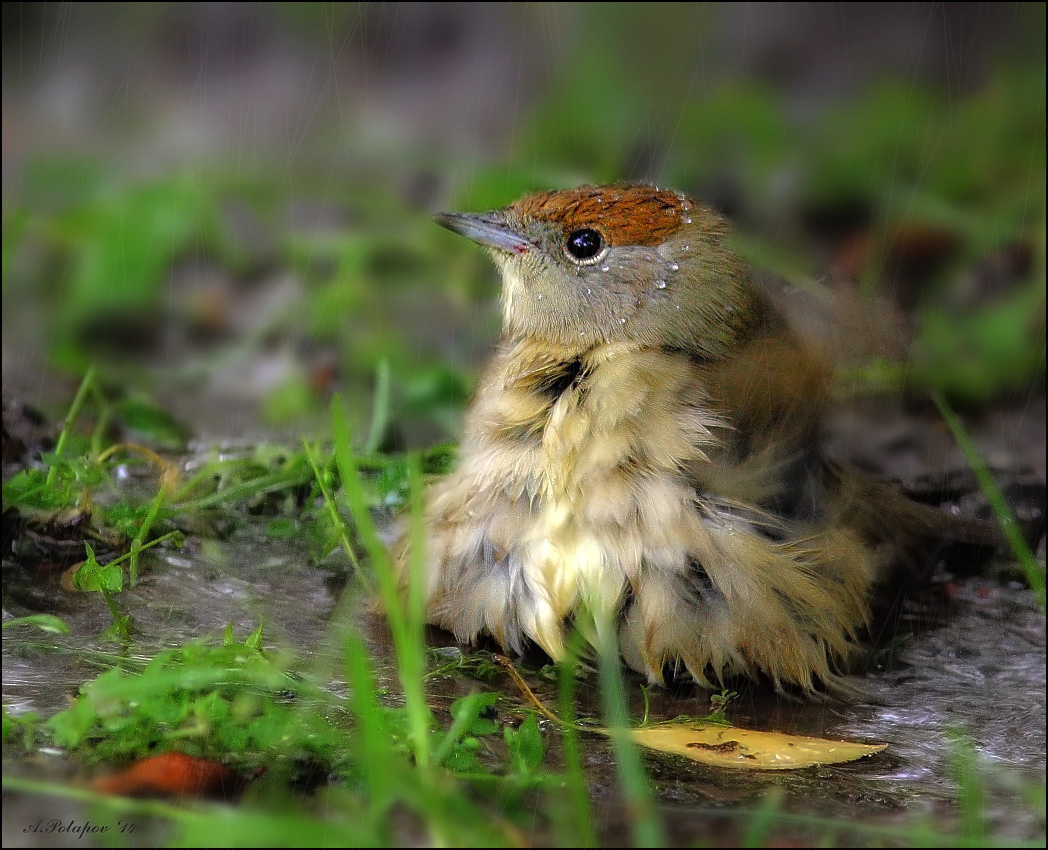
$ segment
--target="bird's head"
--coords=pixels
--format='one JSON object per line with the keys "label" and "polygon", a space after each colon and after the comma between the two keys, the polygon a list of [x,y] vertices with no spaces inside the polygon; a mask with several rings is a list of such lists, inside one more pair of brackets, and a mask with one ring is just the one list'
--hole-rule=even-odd
{"label": "bird's head", "polygon": [[613,184],[531,194],[502,209],[483,213],[440,213],[435,221],[487,248],[501,270],[504,332],[513,336],[539,339],[577,351],[610,342],[634,342],[642,346],[670,346],[707,358],[723,358],[747,332],[756,300],[743,263],[723,241],[728,225],[716,212],[682,194],[642,184]]}

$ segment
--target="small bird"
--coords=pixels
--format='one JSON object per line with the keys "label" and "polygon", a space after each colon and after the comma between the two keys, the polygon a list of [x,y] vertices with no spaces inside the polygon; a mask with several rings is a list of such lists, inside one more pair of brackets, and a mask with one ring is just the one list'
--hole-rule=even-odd
{"label": "small bird", "polygon": [[[621,658],[655,684],[684,668],[705,688],[739,675],[768,680],[779,690],[834,688],[868,618],[871,589],[884,563],[907,549],[907,541],[936,534],[937,511],[910,503],[893,489],[830,462],[819,453],[819,420],[832,372],[829,360],[801,342],[763,288],[725,241],[729,226],[715,211],[680,193],[640,184],[619,184],[531,194],[500,210],[477,214],[440,213],[434,220],[486,248],[501,272],[503,333],[467,412],[457,468],[426,491],[426,619],[468,643],[485,633],[519,654],[533,641],[555,661],[564,658],[566,630],[576,626],[585,634],[611,623]],[[410,548],[406,534],[394,551],[405,584]]]}

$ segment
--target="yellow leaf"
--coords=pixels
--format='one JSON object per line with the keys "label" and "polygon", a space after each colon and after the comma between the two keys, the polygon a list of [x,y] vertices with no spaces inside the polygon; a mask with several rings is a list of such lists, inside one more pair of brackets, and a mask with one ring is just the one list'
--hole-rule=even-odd
{"label": "yellow leaf", "polygon": [[723,767],[750,769],[791,769],[852,761],[886,749],[886,744],[869,745],[720,726],[660,725],[633,729],[629,732],[636,742],[651,749],[680,755],[701,763]]}
{"label": "yellow leaf", "polygon": [[[701,763],[722,767],[748,769],[792,769],[851,761],[885,750],[888,744],[871,745],[741,729],[720,725],[693,723],[668,723],[631,729],[629,733],[635,742],[650,749],[680,755]],[[497,662],[504,667],[525,696],[545,717],[558,724],[564,723],[547,709],[504,656],[495,655]],[[610,736],[613,732],[607,729],[588,728],[584,730]]]}

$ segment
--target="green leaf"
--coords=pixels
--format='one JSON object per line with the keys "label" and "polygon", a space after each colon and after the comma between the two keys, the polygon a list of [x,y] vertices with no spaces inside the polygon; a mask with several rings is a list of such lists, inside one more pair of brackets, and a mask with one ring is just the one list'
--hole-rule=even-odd
{"label": "green leaf", "polygon": [[276,518],[267,523],[265,529],[266,535],[272,539],[281,540],[292,540],[298,537],[302,533],[301,524],[298,520],[291,518]]}
{"label": "green leaf", "polygon": [[106,591],[112,593],[121,591],[123,587],[123,570],[119,564],[113,563],[102,565],[98,563],[93,548],[86,542],[87,558],[73,576],[73,584],[77,589],[85,591]]}
{"label": "green leaf", "polygon": [[41,614],[22,617],[14,618],[3,623],[2,629],[6,629],[10,627],[22,625],[31,625],[51,633],[65,635],[70,634],[70,627],[65,621],[53,615]]}
{"label": "green leaf", "polygon": [[59,323],[65,328],[78,327],[91,320],[106,318],[114,314],[138,314],[157,308],[162,285],[175,257],[187,248],[201,226],[201,203],[205,188],[190,180],[171,179],[156,184],[136,187],[93,199],[64,222],[72,242],[76,264],[70,285],[60,301]]}
{"label": "green leaf", "polygon": [[506,727],[504,731],[504,738],[508,747],[513,766],[514,772],[523,775],[531,775],[541,764],[544,753],[544,744],[535,713],[530,713],[517,729]]}
{"label": "green leaf", "polygon": [[481,715],[491,711],[498,701],[500,695],[496,693],[474,693],[456,700],[451,704],[450,711],[457,724],[461,723],[464,734],[479,736],[489,735],[498,731],[499,725],[497,721]]}
{"label": "green leaf", "polygon": [[263,631],[264,625],[261,621],[258,626],[245,640],[244,645],[250,649],[260,651],[262,647],[263,637]]}
{"label": "green leaf", "polygon": [[116,407],[116,413],[126,431],[128,440],[163,450],[176,451],[184,450],[187,440],[187,430],[169,413],[144,396],[136,395],[119,402]]}

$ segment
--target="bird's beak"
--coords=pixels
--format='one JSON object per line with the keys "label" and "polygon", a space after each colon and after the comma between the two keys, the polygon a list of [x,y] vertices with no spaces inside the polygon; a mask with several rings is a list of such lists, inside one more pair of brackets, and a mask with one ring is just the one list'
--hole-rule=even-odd
{"label": "bird's beak", "polygon": [[483,213],[439,213],[433,216],[434,220],[443,227],[466,237],[483,246],[520,255],[534,249],[535,245],[521,234],[518,229],[508,223],[499,211]]}

